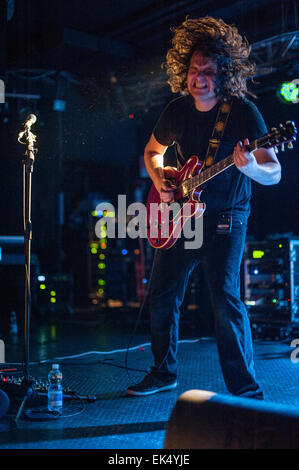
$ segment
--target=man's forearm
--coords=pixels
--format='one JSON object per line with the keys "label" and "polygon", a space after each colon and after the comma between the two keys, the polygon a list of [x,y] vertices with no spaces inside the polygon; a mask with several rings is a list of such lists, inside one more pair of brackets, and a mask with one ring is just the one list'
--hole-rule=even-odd
{"label": "man's forearm", "polygon": [[255,164],[240,168],[240,170],[246,175],[251,178],[255,181],[263,185],[273,185],[279,183],[281,176],[281,167],[279,163],[273,162],[267,162],[259,164],[255,161]]}
{"label": "man's forearm", "polygon": [[154,184],[155,184],[163,178],[163,155],[158,154],[154,152],[147,151],[144,155],[144,159],[145,165],[150,177],[152,180]]}

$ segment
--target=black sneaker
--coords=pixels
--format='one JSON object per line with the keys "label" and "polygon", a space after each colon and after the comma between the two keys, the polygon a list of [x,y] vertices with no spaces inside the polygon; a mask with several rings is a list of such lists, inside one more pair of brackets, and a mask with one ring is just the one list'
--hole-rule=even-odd
{"label": "black sneaker", "polygon": [[158,378],[151,373],[149,373],[141,382],[128,388],[125,392],[129,395],[140,396],[145,396],[157,393],[159,392],[171,390],[177,387],[177,380],[173,378],[166,380],[162,380]]}

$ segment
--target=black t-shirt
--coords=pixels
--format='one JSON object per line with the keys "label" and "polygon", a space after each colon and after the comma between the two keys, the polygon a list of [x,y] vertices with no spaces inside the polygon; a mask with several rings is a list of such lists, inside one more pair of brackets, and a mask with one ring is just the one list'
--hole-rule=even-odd
{"label": "black t-shirt", "polygon": [[[192,95],[177,98],[170,102],[162,113],[153,131],[156,140],[161,144],[167,146],[176,145],[177,163],[178,170],[182,167],[192,155],[197,155],[201,161],[205,159],[209,139],[212,134],[220,103],[219,101],[210,111],[202,112],[197,110]],[[234,166],[234,165],[207,182],[201,196],[201,201],[206,203],[206,216],[213,216],[221,212],[233,211],[243,214],[247,218],[250,212],[251,180]],[[230,114],[219,148],[215,163],[232,154],[237,141],[247,138],[251,141],[258,138],[267,133],[267,129],[263,118],[255,105],[250,101],[246,99],[233,98]]]}

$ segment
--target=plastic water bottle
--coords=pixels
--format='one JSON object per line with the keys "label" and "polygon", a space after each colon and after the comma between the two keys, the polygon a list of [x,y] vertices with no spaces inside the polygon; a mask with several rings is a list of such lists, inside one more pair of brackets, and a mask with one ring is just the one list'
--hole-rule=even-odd
{"label": "plastic water bottle", "polygon": [[63,377],[58,364],[53,364],[51,370],[48,375],[48,379],[49,383],[48,388],[48,407],[49,411],[59,413],[61,412],[63,404],[63,398],[62,377]]}

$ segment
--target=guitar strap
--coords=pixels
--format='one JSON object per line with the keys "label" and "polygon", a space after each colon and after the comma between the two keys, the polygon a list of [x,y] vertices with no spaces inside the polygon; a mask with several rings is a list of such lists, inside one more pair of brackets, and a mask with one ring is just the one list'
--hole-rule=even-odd
{"label": "guitar strap", "polygon": [[[213,163],[217,155],[221,140],[223,136],[230,112],[232,104],[232,100],[228,101],[223,101],[219,108],[213,131],[211,138],[209,140],[209,144],[207,150],[206,157],[204,163],[203,168],[210,167]],[[219,214],[217,224],[216,233],[221,234],[226,234],[230,233],[231,229],[231,215],[224,214]]]}
{"label": "guitar strap", "polygon": [[211,138],[210,137],[203,168],[211,166],[216,158],[220,143],[223,136],[224,132],[232,106],[232,100],[226,100],[222,102],[219,108],[214,127]]}

